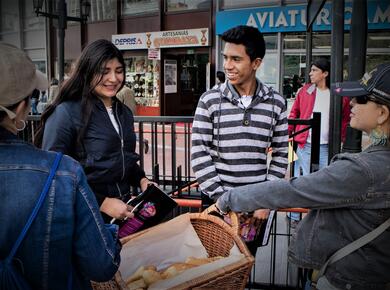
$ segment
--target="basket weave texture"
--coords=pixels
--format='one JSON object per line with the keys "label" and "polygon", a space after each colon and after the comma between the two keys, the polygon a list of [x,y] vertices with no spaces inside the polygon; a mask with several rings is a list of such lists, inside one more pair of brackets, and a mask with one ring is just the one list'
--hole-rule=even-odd
{"label": "basket weave texture", "polygon": [[[202,213],[195,213],[189,214],[191,222],[209,256],[210,257],[221,256],[226,257],[230,255],[230,250],[235,242],[244,258],[236,262],[185,282],[171,289],[179,290],[186,289],[232,289],[230,290],[244,289],[254,262],[254,259],[238,234],[238,217],[233,213],[231,217],[233,226],[228,225],[221,218],[208,214],[207,210]],[[113,280],[103,283],[92,282],[93,290],[123,290],[127,289],[122,277],[118,271]],[[126,237],[121,240],[123,244],[138,236],[154,228],[150,228],[138,233]]]}

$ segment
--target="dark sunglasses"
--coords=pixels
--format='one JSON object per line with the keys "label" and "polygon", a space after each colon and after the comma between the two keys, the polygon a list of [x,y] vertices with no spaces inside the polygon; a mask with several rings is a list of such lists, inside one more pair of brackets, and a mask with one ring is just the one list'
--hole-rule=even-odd
{"label": "dark sunglasses", "polygon": [[377,102],[379,101],[374,97],[370,95],[363,95],[361,96],[357,96],[353,98],[355,99],[357,104],[367,104],[368,101]]}

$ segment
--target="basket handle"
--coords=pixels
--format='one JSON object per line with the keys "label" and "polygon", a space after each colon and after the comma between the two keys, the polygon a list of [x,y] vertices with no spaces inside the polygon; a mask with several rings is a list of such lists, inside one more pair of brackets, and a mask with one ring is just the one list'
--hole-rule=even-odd
{"label": "basket handle", "polygon": [[[240,230],[240,226],[239,219],[237,213],[230,211],[227,215],[229,218],[231,222],[232,223],[227,223],[225,220],[225,222],[230,225],[234,232],[238,234]],[[221,216],[215,204],[213,204],[206,209],[200,214],[206,216],[215,213],[217,213],[218,217],[221,217],[223,220],[223,216]]]}

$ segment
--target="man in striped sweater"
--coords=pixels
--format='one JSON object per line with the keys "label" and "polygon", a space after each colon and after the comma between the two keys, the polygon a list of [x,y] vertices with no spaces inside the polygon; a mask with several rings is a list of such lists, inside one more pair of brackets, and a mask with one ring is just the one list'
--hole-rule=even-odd
{"label": "man in striped sweater", "polygon": [[[248,26],[238,26],[225,32],[221,37],[225,42],[224,53],[224,68],[227,80],[216,89],[212,89],[206,92],[201,96],[195,113],[192,132],[191,164],[201,190],[207,197],[202,196],[204,201],[209,197],[213,201],[230,189],[238,186],[280,178],[284,178],[288,163],[288,137],[286,107],[285,99],[272,89],[256,78],[256,71],[260,66],[265,53],[265,44],[263,36],[259,30]],[[268,216],[269,210],[259,210],[254,213],[254,217],[265,220]],[[272,148],[271,161],[267,160],[268,150]]]}

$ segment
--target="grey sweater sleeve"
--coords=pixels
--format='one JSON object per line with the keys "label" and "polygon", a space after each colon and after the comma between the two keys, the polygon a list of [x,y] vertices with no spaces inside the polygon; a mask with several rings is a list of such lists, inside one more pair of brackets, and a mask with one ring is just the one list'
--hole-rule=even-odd
{"label": "grey sweater sleeve", "polygon": [[287,180],[282,179],[239,187],[230,190],[218,199],[217,206],[223,211],[231,210],[239,212],[252,211],[261,208],[268,208],[272,209],[298,207],[317,209],[334,208],[357,205],[366,199],[367,193],[372,182],[370,175],[366,168],[357,159],[345,157],[336,161],[325,168],[309,175]]}

